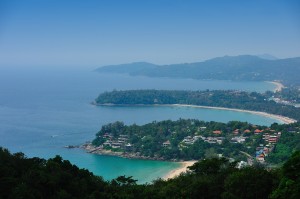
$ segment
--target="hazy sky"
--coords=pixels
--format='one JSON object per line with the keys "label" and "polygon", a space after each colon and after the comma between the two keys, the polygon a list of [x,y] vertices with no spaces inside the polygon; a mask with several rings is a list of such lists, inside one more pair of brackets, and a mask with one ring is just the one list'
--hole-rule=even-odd
{"label": "hazy sky", "polygon": [[248,54],[259,54],[268,53],[280,58],[300,56],[300,0],[292,0],[189,0],[84,0],[80,1],[74,0],[0,0],[0,67],[11,66],[19,66],[23,67],[34,66],[42,67],[51,66],[72,66],[93,68],[104,65],[140,61],[146,61],[160,64],[164,64],[199,61],[218,56]]}

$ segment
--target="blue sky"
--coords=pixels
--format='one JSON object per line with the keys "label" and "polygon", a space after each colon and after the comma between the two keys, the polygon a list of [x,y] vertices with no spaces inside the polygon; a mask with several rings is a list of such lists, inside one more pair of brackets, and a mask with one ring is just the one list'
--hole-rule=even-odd
{"label": "blue sky", "polygon": [[98,66],[139,61],[146,61],[159,64],[165,64],[200,61],[218,56],[248,54],[261,54],[268,53],[280,58],[300,56],[300,0],[253,0],[249,1],[233,0],[124,0],[0,0],[0,67],[11,66],[27,67],[31,66],[42,67],[83,67],[94,68]]}

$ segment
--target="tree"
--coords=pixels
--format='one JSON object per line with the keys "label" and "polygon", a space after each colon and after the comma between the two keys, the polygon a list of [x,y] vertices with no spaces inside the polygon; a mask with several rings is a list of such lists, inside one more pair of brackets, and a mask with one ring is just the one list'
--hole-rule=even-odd
{"label": "tree", "polygon": [[225,190],[221,197],[225,198],[236,199],[241,198],[245,199],[262,198],[268,198],[269,194],[272,192],[274,185],[273,181],[274,177],[271,173],[261,168],[246,167],[240,170],[234,172],[229,175],[226,179],[224,185]]}
{"label": "tree", "polygon": [[228,159],[224,158],[210,158],[212,159],[207,159],[196,162],[195,164],[189,167],[188,168],[188,169],[197,174],[205,175],[216,174],[220,173],[227,170],[228,169],[232,169],[235,167],[236,163],[237,162],[230,163]]}
{"label": "tree", "polygon": [[288,199],[296,199],[300,198],[300,151],[294,153],[291,157],[283,166],[281,172],[282,175],[279,186],[277,188],[273,193],[271,197],[274,199],[279,199],[283,198]]}

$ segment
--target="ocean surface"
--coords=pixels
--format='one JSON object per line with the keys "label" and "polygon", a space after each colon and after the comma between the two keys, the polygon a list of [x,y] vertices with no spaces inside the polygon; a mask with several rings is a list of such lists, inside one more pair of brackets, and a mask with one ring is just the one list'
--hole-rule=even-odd
{"label": "ocean surface", "polygon": [[70,161],[80,167],[88,169],[97,175],[102,175],[104,179],[109,180],[121,175],[132,176],[141,183],[150,182],[155,179],[163,176],[171,170],[178,167],[178,163],[145,160],[134,160],[108,156],[89,154],[80,149],[65,149],[65,145],[78,145],[93,139],[95,134],[103,124],[116,121],[123,121],[127,124],[141,124],[168,119],[176,120],[180,118],[193,118],[207,121],[211,120],[225,122],[233,120],[247,121],[256,124],[269,125],[277,120],[247,113],[219,110],[184,107],[98,107],[90,104],[103,91],[134,89],[175,89],[179,90],[230,89],[264,92],[276,88],[273,84],[265,82],[242,82],[220,81],[201,81],[189,79],[180,79],[137,77],[123,75],[101,74],[92,71],[78,70],[69,71],[65,70],[18,70],[0,69],[0,146],[7,148],[12,152],[22,152],[29,157],[51,158],[57,154]]}

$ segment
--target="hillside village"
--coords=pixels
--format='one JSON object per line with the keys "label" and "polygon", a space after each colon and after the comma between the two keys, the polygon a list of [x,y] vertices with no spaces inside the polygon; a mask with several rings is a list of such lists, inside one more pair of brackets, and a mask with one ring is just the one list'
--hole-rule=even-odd
{"label": "hillside village", "polygon": [[[93,143],[84,146],[89,151],[95,153],[116,155],[134,158],[141,158],[163,160],[181,160],[200,159],[206,157],[205,151],[208,149],[213,149],[215,155],[228,157],[240,161],[242,160],[247,162],[250,166],[255,162],[266,164],[269,154],[273,152],[283,133],[290,134],[299,134],[299,126],[294,127],[282,128],[285,125],[276,125],[269,127],[263,126],[259,126],[241,122],[230,122],[227,124],[215,122],[206,123],[206,122],[194,120],[180,120],[175,122],[167,121],[140,126],[135,125],[127,126],[121,123],[117,124],[110,124],[103,127],[97,134],[97,136]],[[175,128],[170,128],[172,123]],[[232,128],[237,125],[240,128]]]}

